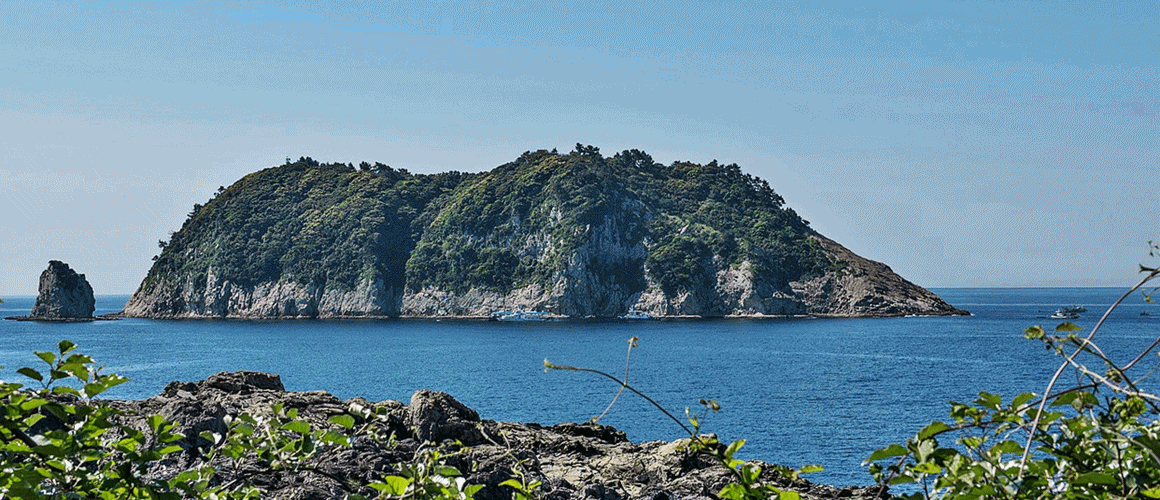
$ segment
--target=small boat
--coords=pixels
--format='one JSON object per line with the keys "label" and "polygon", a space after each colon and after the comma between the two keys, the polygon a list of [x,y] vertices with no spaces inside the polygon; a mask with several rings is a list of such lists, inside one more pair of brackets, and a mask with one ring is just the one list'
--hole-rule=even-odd
{"label": "small boat", "polygon": [[618,319],[625,320],[650,320],[657,319],[652,316],[646,312],[633,309],[630,309],[627,313],[618,317]]}
{"label": "small boat", "polygon": [[488,321],[510,321],[519,322],[542,321],[547,321],[551,319],[547,316],[547,312],[537,311],[525,311],[519,310],[517,311],[496,311],[491,313]]}
{"label": "small boat", "polygon": [[1087,310],[1081,306],[1077,306],[1065,307],[1067,306],[1057,309],[1052,315],[1048,316],[1053,319],[1076,319],[1080,317],[1080,313]]}

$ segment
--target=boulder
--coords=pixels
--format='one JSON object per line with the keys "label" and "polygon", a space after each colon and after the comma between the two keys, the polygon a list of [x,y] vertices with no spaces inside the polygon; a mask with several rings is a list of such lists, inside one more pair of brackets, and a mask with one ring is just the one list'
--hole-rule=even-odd
{"label": "boulder", "polygon": [[78,274],[62,261],[51,260],[47,269],[40,276],[38,297],[30,314],[32,318],[56,319],[75,318],[92,318],[95,307],[93,290],[83,274]]}
{"label": "boulder", "polygon": [[446,393],[420,390],[413,393],[406,418],[406,425],[415,429],[415,437],[421,441],[439,442],[448,439],[459,439],[468,444],[474,444],[482,441],[482,434],[475,428],[480,419],[478,413]]}

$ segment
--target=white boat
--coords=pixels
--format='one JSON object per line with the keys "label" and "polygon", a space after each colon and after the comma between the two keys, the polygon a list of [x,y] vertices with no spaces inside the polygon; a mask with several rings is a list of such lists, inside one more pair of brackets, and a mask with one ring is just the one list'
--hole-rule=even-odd
{"label": "white boat", "polygon": [[1076,311],[1075,309],[1067,307],[1062,308],[1058,309],[1049,317],[1053,319],[1076,319],[1080,317],[1080,311]]}
{"label": "white boat", "polygon": [[550,320],[546,312],[538,311],[496,311],[491,313],[489,320],[492,321],[546,321]]}
{"label": "white boat", "polygon": [[656,319],[646,312],[632,309],[623,315],[618,317],[618,319],[625,320],[651,320]]}

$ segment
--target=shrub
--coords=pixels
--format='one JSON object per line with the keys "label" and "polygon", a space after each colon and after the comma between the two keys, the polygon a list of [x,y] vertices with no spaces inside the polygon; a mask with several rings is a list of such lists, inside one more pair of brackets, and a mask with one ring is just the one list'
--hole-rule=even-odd
{"label": "shrub", "polygon": [[[950,422],[933,421],[905,442],[875,451],[866,459],[870,472],[882,486],[913,483],[919,491],[901,496],[910,499],[1077,499],[1160,498],[1160,396],[1142,389],[1142,383],[1159,365],[1141,374],[1142,364],[1160,344],[1160,337],[1127,362],[1112,361],[1096,343],[1096,335],[1112,311],[1127,297],[1160,275],[1160,268],[1140,267],[1145,278],[1110,306],[1090,332],[1081,338],[1078,326],[1066,321],[1049,332],[1038,325],[1026,329],[1025,337],[1043,342],[1047,349],[1064,359],[1042,395],[1023,393],[1004,403],[999,395],[982,393],[971,404],[951,403]],[[1068,388],[1057,388],[1058,380],[1070,367],[1079,381]],[[1157,247],[1153,245],[1151,255],[1157,255]]]}
{"label": "shrub", "polygon": [[[386,420],[386,413],[351,408],[358,415],[340,414],[329,417],[330,429],[321,429],[298,417],[297,411],[275,404],[268,415],[243,414],[227,419],[229,429],[223,436],[206,431],[199,435],[207,444],[201,464],[164,479],[149,479],[148,471],[173,454],[184,450],[177,443],[186,437],[175,431],[177,424],[157,415],[145,417],[144,431],[123,422],[122,412],[92,399],[106,390],[127,381],[126,377],[102,373],[89,356],[74,352],[76,345],[66,340],[59,343],[57,352],[35,352],[47,369],[22,368],[17,372],[41,384],[39,388],[27,389],[18,383],[0,383],[0,498],[31,499],[47,498],[154,499],[199,498],[258,498],[262,492],[248,481],[257,473],[272,471],[326,475],[344,489],[348,498],[362,498],[369,493],[377,498],[470,499],[481,487],[467,485],[458,470],[445,464],[447,456],[428,446],[416,454],[412,462],[395,465],[399,473],[360,485],[312,467],[312,457],[346,446],[359,437],[392,442],[393,436],[383,436],[374,423]],[[517,480],[527,493],[536,488]]]}

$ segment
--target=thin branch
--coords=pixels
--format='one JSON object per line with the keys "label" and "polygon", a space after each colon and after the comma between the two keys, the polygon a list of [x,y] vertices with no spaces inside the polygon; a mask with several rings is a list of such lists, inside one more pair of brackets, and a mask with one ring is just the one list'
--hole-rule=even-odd
{"label": "thin branch", "polygon": [[[1150,280],[1160,274],[1160,269],[1153,270],[1133,287],[1118,298],[1104,313],[1088,335],[1084,340],[1085,343],[1090,342],[1093,337],[1113,311],[1118,307],[1120,303]],[[1039,404],[1039,410],[1031,426],[1032,432],[1029,436],[1021,457],[1019,479],[1022,478],[1034,439],[1035,433],[1048,400],[1046,398]],[[1052,377],[1043,394],[1050,393],[1061,375],[1066,368],[1083,349],[1076,349],[1056,371]]]}
{"label": "thin branch", "polygon": [[1160,336],[1151,344],[1135,358],[1124,366],[1123,369],[1125,371],[1130,369],[1136,364],[1144,358],[1149,353],[1157,347],[1160,343]]}

